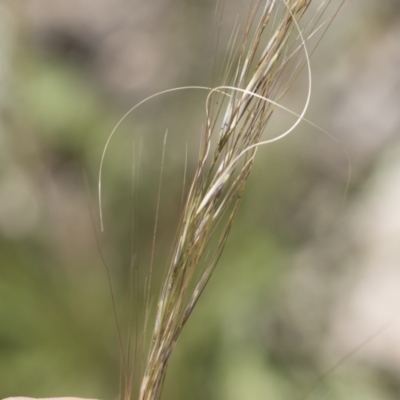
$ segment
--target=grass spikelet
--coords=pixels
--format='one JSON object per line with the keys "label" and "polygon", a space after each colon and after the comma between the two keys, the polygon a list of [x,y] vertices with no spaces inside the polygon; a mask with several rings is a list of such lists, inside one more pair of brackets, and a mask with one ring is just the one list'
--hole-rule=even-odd
{"label": "grass spikelet", "polygon": [[[299,24],[313,0],[269,0],[252,2],[247,21],[240,38],[236,30],[232,36],[233,49],[226,66],[223,84],[210,88],[176,88],[169,91],[188,89],[204,89],[209,91],[206,103],[206,121],[197,166],[184,205],[172,254],[156,305],[156,312],[150,341],[146,348],[143,374],[138,399],[143,400],[156,400],[160,398],[169,358],[183,329],[217,264],[227,239],[259,146],[279,140],[293,131],[304,118],[311,97],[311,72],[306,42],[317,32],[330,25],[331,18],[321,23],[321,17],[330,3],[324,1],[303,30]],[[308,90],[302,112],[298,115],[287,109],[279,103],[305,65],[309,81]],[[269,140],[262,140],[262,136],[276,107],[298,116],[296,120],[289,129]],[[130,398],[133,379],[129,377],[125,394],[126,400]],[[148,280],[146,307],[149,307],[149,289],[151,282],[151,275]],[[100,168],[99,190],[101,210],[101,172]],[[108,139],[105,150],[113,134],[114,130]]]}

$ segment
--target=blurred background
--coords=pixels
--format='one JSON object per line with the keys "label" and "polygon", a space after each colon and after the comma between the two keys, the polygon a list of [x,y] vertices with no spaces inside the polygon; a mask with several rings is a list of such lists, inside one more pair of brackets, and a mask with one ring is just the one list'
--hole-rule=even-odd
{"label": "blurred background", "polygon": [[[133,301],[127,305],[131,261],[143,277],[149,264],[165,130],[169,128],[161,186],[161,198],[155,260],[155,282],[161,279],[182,203],[185,163],[190,172],[195,166],[204,116],[205,94],[191,90],[158,97],[133,113],[119,128],[106,155],[103,176],[103,207],[105,230],[100,235],[97,196],[97,180],[102,151],[111,130],[130,107],[155,92],[183,85],[210,85],[214,61],[223,59],[234,23],[248,15],[247,0],[227,0],[221,21],[215,18],[216,1],[175,0],[1,0],[0,13],[0,396],[75,396],[110,399],[118,399],[120,354],[108,280],[99,250],[110,269],[118,316],[123,330],[129,323],[129,312],[143,296],[143,287],[134,287]],[[163,400],[353,399],[400,399],[400,55],[400,1],[353,0],[341,11],[312,57],[313,93],[307,118],[339,138],[342,146],[304,122],[290,137],[260,150],[227,246],[216,271],[184,331],[171,360]],[[300,113],[306,97],[307,77],[303,74],[284,100],[295,111]],[[281,133],[288,116],[279,111],[266,135]],[[346,192],[349,167],[343,147],[350,156],[352,172],[349,186]],[[221,24],[219,47],[215,50],[215,26]],[[332,11],[340,3],[332,0]]]}

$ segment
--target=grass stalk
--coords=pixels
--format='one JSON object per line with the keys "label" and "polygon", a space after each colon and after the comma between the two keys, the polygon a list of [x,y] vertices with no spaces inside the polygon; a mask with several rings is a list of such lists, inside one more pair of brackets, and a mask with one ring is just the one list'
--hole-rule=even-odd
{"label": "grass stalk", "polygon": [[[108,144],[122,120],[144,102],[156,96],[176,90],[197,89],[208,90],[206,105],[206,119],[198,161],[188,194],[183,204],[182,213],[172,254],[156,305],[155,319],[151,331],[151,338],[146,348],[143,373],[138,396],[138,400],[156,400],[160,398],[170,356],[185,325],[209,280],[219,260],[228,237],[259,147],[280,140],[293,131],[304,118],[311,96],[311,71],[307,41],[318,32],[322,34],[332,19],[321,19],[331,1],[323,2],[311,18],[306,28],[301,28],[300,24],[313,0],[260,0],[252,2],[246,24],[240,37],[236,29],[231,38],[232,50],[228,58],[222,85],[215,87],[189,87],[172,89],[152,96],[131,109],[121,120],[108,139],[101,162],[99,181],[99,197],[101,210],[101,171]],[[304,66],[308,77],[308,89],[302,112],[298,114],[282,106],[280,102]],[[273,113],[277,107],[297,116],[296,120],[288,130],[266,141],[262,137]],[[133,378],[126,378],[125,400],[131,397]],[[150,271],[147,283],[146,309],[148,306],[152,272]],[[103,220],[101,214],[101,225],[103,230]],[[125,372],[129,367],[123,366]]]}

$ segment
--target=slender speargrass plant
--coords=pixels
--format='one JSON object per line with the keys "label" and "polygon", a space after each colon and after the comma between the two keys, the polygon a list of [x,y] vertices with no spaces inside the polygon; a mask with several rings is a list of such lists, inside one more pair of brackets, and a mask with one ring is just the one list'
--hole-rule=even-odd
{"label": "slender speargrass plant", "polygon": [[[337,12],[344,4],[345,0],[341,1],[333,15],[323,16],[332,1],[294,0],[258,0],[251,3],[247,20],[242,31],[238,28],[233,32],[222,83],[212,87],[187,87],[171,89],[149,97],[131,109],[117,125],[106,143],[101,162],[99,180],[99,203],[102,210],[101,197],[102,167],[108,144],[119,125],[129,113],[151,98],[174,91],[191,89],[208,91],[205,108],[206,114],[198,161],[182,211],[172,253],[156,304],[154,317],[150,311],[150,288],[152,283],[153,265],[151,260],[146,283],[145,315],[143,339],[136,344],[134,364],[142,363],[138,400],[160,400],[170,356],[185,325],[218,263],[228,237],[259,147],[280,140],[294,130],[305,117],[311,96],[311,75],[309,42],[312,37],[315,45],[320,41],[314,37],[322,37]],[[304,68],[308,78],[308,89],[302,111],[298,115],[279,103]],[[272,113],[278,108],[297,117],[289,129],[268,140],[263,140],[263,134],[267,129]],[[122,359],[122,368],[124,380],[124,399],[129,400],[133,395],[134,374],[141,368],[130,368],[128,356]],[[150,339],[146,342],[146,332],[150,332]],[[103,218],[100,210],[101,227],[103,230]]]}
{"label": "slender speargrass plant", "polygon": [[[325,15],[333,0],[251,0],[245,26],[241,30],[238,25],[233,31],[224,65],[222,83],[208,87],[184,87],[167,90],[149,97],[128,111],[116,126],[107,140],[100,163],[99,188],[100,223],[103,231],[102,198],[102,168],[108,144],[122,121],[140,105],[157,96],[180,90],[199,90],[208,91],[205,107],[205,120],[197,164],[183,206],[171,254],[157,300],[153,305],[150,297],[153,277],[154,243],[145,285],[143,332],[135,328],[135,340],[125,345],[117,319],[121,354],[122,385],[121,391],[124,400],[160,400],[170,357],[185,325],[217,265],[227,240],[258,150],[261,146],[275,142],[287,136],[303,121],[315,126],[305,116],[311,97],[312,80],[310,56],[337,13],[343,6],[346,0],[337,0],[336,11],[331,15]],[[302,111],[298,114],[281,105],[281,101],[303,69],[307,74],[308,86]],[[263,133],[268,130],[268,124],[276,108],[296,117],[290,128],[267,140],[263,139]]]}

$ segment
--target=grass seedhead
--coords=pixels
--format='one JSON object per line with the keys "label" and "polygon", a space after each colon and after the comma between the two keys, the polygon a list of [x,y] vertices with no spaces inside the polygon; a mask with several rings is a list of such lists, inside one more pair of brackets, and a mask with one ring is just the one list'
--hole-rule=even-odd
{"label": "grass seedhead", "polygon": [[[259,146],[279,140],[294,130],[303,119],[311,97],[311,73],[307,41],[318,32],[323,32],[330,22],[330,18],[320,21],[330,2],[323,2],[309,19],[304,29],[299,26],[313,0],[268,0],[266,1],[252,1],[246,24],[240,35],[236,30],[232,37],[233,49],[225,66],[224,79],[219,87],[201,88],[209,91],[206,102],[206,120],[198,161],[183,208],[175,243],[156,306],[156,312],[150,342],[145,346],[144,369],[139,394],[139,400],[156,400],[160,398],[169,358],[183,329],[217,264],[227,239]],[[298,115],[279,104],[304,66],[308,75],[309,84],[302,112]],[[278,107],[298,116],[296,120],[288,130],[268,140],[261,140],[273,113]],[[130,398],[132,379],[128,379],[126,397]],[[147,284],[151,286],[151,271]],[[146,307],[151,306],[147,296]],[[170,91],[188,89],[189,88],[177,88]]]}

